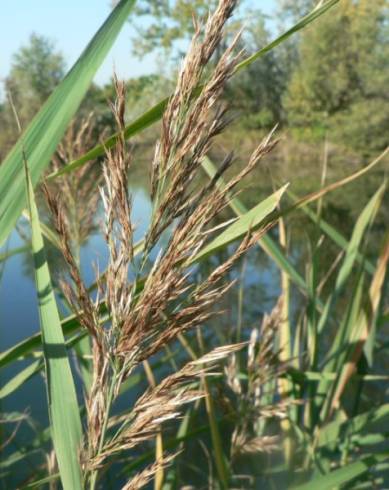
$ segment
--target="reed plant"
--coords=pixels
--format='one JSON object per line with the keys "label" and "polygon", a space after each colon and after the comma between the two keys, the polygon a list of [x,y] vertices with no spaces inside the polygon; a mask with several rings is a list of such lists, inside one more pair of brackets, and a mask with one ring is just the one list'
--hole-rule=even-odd
{"label": "reed plant", "polygon": [[[27,202],[41,331],[0,354],[0,369],[28,358],[31,362],[0,389],[1,399],[12,394],[35,374],[44,372],[50,426],[21,448],[12,451],[0,465],[3,477],[37,450],[45,455],[21,485],[25,488],[106,488],[115,474],[114,488],[135,489],[154,484],[154,489],[182,488],[193,481],[197,488],[331,488],[353,484],[381,485],[387,462],[386,440],[375,427],[389,418],[388,404],[366,409],[364,403],[347,388],[352,379],[361,384],[387,379],[385,375],[369,375],[377,346],[384,349],[378,331],[388,318],[384,295],[389,246],[387,236],[376,264],[367,259],[364,245],[386,189],[384,182],[362,211],[349,241],[321,217],[322,203],[315,213],[308,205],[367,173],[387,155],[387,149],[364,169],[299,199],[284,185],[251,209],[245,209],[238,188],[277,143],[273,131],[262,140],[243,167],[236,171],[232,154],[215,166],[207,156],[215,140],[229,122],[228,112],[220,100],[231,77],[325,12],[337,2],[327,1],[264,49],[247,59],[236,49],[239,33],[218,59],[225,26],[236,5],[236,0],[222,0],[203,26],[195,19],[195,33],[178,73],[175,93],[133,123],[126,125],[126,86],[115,78],[116,99],[111,106],[118,132],[90,150],[93,117],[70,129],[57,148],[95,69],[135,2],[121,0],[73,70],[25,132],[0,168],[2,242]],[[281,294],[272,312],[249,326],[241,319],[231,341],[205,346],[206,327],[219,320],[221,300],[235,287],[229,273],[258,244],[280,270]],[[128,139],[161,117],[161,128],[150,169],[151,220],[141,241],[136,243],[128,174],[136,162]],[[305,276],[298,271],[287,251],[287,226],[283,218],[294,212],[305,212],[320,231],[320,238],[311,245],[312,254]],[[94,285],[87,285],[81,272],[80,246],[95,223],[91,216],[100,202],[104,217],[102,228],[108,256],[107,268],[97,271]],[[54,230],[40,222],[34,189],[50,159],[54,163],[42,186]],[[44,235],[61,252],[67,267],[60,280],[53,283],[53,270],[46,258]],[[335,242],[341,251],[333,267],[320,278],[320,252],[327,239]],[[11,447],[20,423],[32,423],[27,415],[5,414],[2,424],[16,424],[2,445]],[[198,443],[206,455],[209,468],[206,475],[187,454]],[[291,295],[295,288],[304,299],[298,316],[291,315]],[[190,463],[199,475],[185,482],[181,469]],[[279,224],[279,242],[267,232]],[[133,387],[133,393],[124,410],[121,401]],[[279,207],[282,196],[291,198],[289,207]],[[341,296],[350,291],[347,301],[339,308]],[[223,260],[217,261],[217,252],[227,250]],[[61,318],[62,308],[69,309],[69,316]],[[244,287],[241,283],[241,307],[244,301]],[[200,264],[209,264],[204,274]]]}
{"label": "reed plant", "polygon": [[[46,185],[44,191],[64,258],[69,268],[69,278],[61,281],[62,292],[81,325],[88,332],[92,345],[92,384],[84,390],[86,413],[86,429],[82,430],[71,372],[60,327],[52,340],[49,327],[55,304],[47,263],[36,263],[36,280],[40,298],[41,327],[44,340],[49,409],[53,442],[62,483],[65,488],[95,488],[101,468],[112,463],[115,456],[157,436],[160,424],[178,416],[180,406],[203,396],[201,391],[190,389],[190,382],[197,376],[207,374],[209,364],[240,347],[235,345],[220,347],[181,368],[142,395],[118,426],[112,433],[112,408],[123,384],[138,366],[160,351],[180,333],[202,324],[214,313],[211,308],[231,285],[221,285],[221,279],[239,257],[252,246],[270,223],[258,230],[258,222],[253,229],[239,229],[238,224],[222,225],[228,235],[236,229],[243,239],[236,252],[199,284],[191,282],[191,268],[213,243],[211,224],[226,206],[225,197],[274,145],[268,137],[257,149],[245,168],[228,182],[224,191],[216,187],[217,177],[204,188],[194,182],[202,161],[214,138],[225,126],[225,112],[217,108],[217,103],[240,55],[232,55],[236,39],[221,57],[212,73],[207,77],[201,94],[194,99],[193,94],[203,77],[204,70],[222,39],[224,25],[232,13],[235,1],[222,1],[205,26],[203,35],[198,27],[179,74],[176,90],[169,102],[163,117],[161,137],[157,144],[152,169],[151,182],[152,218],[139,255],[135,257],[131,216],[131,198],[128,194],[128,171],[131,161],[124,137],[125,85],[115,80],[117,97],[112,109],[117,123],[119,136],[113,149],[107,150],[103,171],[105,183],[101,190],[105,216],[105,238],[109,252],[109,263],[104,275],[97,277],[98,297],[93,301],[81,275],[78,257],[74,255],[67,211],[58,192],[54,194]],[[28,167],[28,157],[24,155],[27,177],[34,255],[41,254],[42,242]],[[134,477],[124,488],[138,488],[148,482],[172,457],[163,457]],[[51,380],[59,377],[65,368],[69,386],[68,401]],[[61,362],[53,360],[50,344],[54,340],[62,346]],[[283,192],[277,192],[264,210],[262,220],[275,207]],[[233,158],[227,157],[219,172],[220,177],[229,167]],[[169,234],[167,246],[161,249],[159,243],[162,234]],[[103,303],[107,318],[101,319],[100,308]],[[156,260],[150,257],[155,248],[160,248]],[[135,278],[129,283],[130,271]],[[66,403],[66,414],[60,405]],[[71,454],[67,454],[66,447],[72,448]]]}

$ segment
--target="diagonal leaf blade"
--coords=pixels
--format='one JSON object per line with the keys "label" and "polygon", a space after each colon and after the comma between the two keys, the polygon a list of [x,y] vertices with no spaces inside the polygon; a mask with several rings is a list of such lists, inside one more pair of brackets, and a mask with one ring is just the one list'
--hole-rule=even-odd
{"label": "diagonal leaf blade", "polygon": [[39,360],[32,363],[16,375],[14,376],[6,383],[0,388],[0,400],[8,396],[12,393],[41,369],[42,365],[41,360]]}
{"label": "diagonal leaf blade", "polygon": [[[283,270],[302,291],[309,292],[304,278],[299,273],[294,266],[288,259],[277,243],[268,235],[264,235],[258,242],[267,255],[272,258],[281,270]],[[244,204],[236,197],[229,196],[229,200],[228,202],[230,207],[234,212],[236,216],[240,216],[246,213],[248,210]],[[215,177],[217,170],[217,168],[207,156],[202,162],[202,166],[204,170],[211,179]],[[218,187],[224,190],[225,184],[222,178],[219,178],[217,182]],[[287,192],[289,193],[289,188]]]}
{"label": "diagonal leaf blade", "polygon": [[37,183],[42,173],[47,166],[70,121],[78,108],[97,70],[101,64],[127,18],[136,0],[121,0],[99,30],[68,74],[52,94],[0,166],[0,246],[3,244],[16,222],[25,205],[23,159],[22,155],[24,152],[29,164],[33,187]]}
{"label": "diagonal leaf blade", "polygon": [[286,184],[274,193],[244,214],[242,215],[232,224],[207,245],[201,249],[199,253],[192,259],[192,262],[196,262],[200,261],[236,240],[242,237],[251,230],[253,231],[257,229],[267,216],[277,208],[281,198],[289,184]]}
{"label": "diagonal leaf blade", "polygon": [[326,474],[321,475],[314,478],[304,484],[292,487],[293,490],[331,490],[352,481],[365,473],[372,467],[381,462],[389,459],[389,453],[386,452],[364,457],[359,460]]}
{"label": "diagonal leaf blade", "polygon": [[318,449],[336,443],[347,431],[348,435],[366,432],[366,431],[373,432],[373,427],[379,428],[385,426],[389,421],[389,404],[387,403],[351,418],[344,420],[335,420],[322,427],[318,435],[317,445]]}

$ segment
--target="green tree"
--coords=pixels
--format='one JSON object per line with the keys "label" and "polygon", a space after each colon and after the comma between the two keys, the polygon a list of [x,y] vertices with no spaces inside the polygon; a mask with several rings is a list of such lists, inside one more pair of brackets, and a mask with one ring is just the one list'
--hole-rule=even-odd
{"label": "green tree", "polygon": [[11,103],[11,99],[17,113],[22,129],[24,129],[55,87],[64,76],[65,68],[64,56],[58,51],[56,51],[53,43],[45,37],[35,34],[31,34],[28,45],[22,47],[13,57],[10,73],[5,80],[5,89],[6,97],[0,108],[0,159],[3,159],[16,140],[19,133],[13,109]]}
{"label": "green tree", "polygon": [[314,6],[319,4],[319,0],[278,0],[279,9],[279,13],[283,20],[291,20],[295,22],[312,10]]}
{"label": "green tree", "polygon": [[55,50],[55,45],[48,39],[37,34],[32,34],[29,40],[29,44],[20,48],[20,49],[14,56],[10,72],[5,82],[6,91],[11,94],[20,119],[23,122],[29,121],[37,111],[63,77],[65,73],[65,60],[61,52]]}
{"label": "green tree", "polygon": [[171,50],[174,46],[180,51],[179,45],[186,41],[189,41],[192,36],[194,31],[193,20],[193,12],[200,19],[206,19],[209,12],[214,10],[219,2],[215,0],[140,0],[137,4],[132,17],[132,24],[137,32],[137,36],[134,40],[134,52],[140,56],[156,50]]}
{"label": "green tree", "polygon": [[[232,80],[228,93],[229,101],[234,109],[238,109],[242,114],[242,123],[247,127],[254,129],[271,126],[282,120],[282,95],[285,88],[285,82],[287,74],[280,55],[280,51],[271,51],[249,67]],[[270,42],[270,35],[266,27],[265,18],[259,11],[251,11],[247,17],[251,19],[247,24],[242,34],[241,47],[249,55],[259,50]]]}
{"label": "green tree", "polygon": [[378,0],[374,2],[367,0],[352,1],[348,0],[340,4],[331,14],[323,17],[303,34],[299,48],[299,62],[290,82],[285,100],[289,123],[306,134],[322,136],[326,132],[333,141],[343,143],[363,152],[380,149],[387,144],[387,129],[389,122],[389,101],[387,93],[389,78],[389,47],[388,26],[385,20],[385,0]]}
{"label": "green tree", "polygon": [[[7,96],[0,106],[0,159],[4,158],[6,154],[16,140],[19,133],[13,109],[11,105],[11,99],[23,129],[24,129],[57,85],[65,75],[65,61],[61,52],[55,49],[55,44],[45,37],[37,34],[32,34],[27,45],[21,47],[19,51],[14,54],[10,71],[5,81],[5,91]],[[113,101],[115,96],[114,86],[111,82],[102,87],[92,84],[84,99],[77,116],[78,122],[87,118],[93,112],[93,128],[94,144],[98,143],[105,129],[108,133],[115,131],[115,123],[108,101]]]}

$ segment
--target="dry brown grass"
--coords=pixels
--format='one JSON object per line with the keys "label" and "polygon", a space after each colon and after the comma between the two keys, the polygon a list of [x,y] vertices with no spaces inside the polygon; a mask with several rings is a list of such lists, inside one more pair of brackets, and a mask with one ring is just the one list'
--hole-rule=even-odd
{"label": "dry brown grass", "polygon": [[[163,422],[176,418],[180,413],[180,407],[203,396],[203,392],[192,386],[193,380],[208,374],[209,366],[239,349],[243,345],[231,345],[219,348],[195,361],[189,363],[144,393],[122,420],[119,430],[113,436],[109,433],[111,409],[123,382],[140,363],[158,352],[185,331],[203,325],[214,313],[214,306],[232,284],[223,282],[223,278],[239,258],[256,243],[263,231],[248,234],[228,259],[216,268],[200,283],[192,283],[192,260],[214,232],[212,223],[225,207],[236,186],[274,146],[270,136],[259,145],[244,168],[227,182],[223,191],[216,186],[217,181],[232,164],[231,156],[227,157],[215,177],[205,186],[200,186],[197,179],[203,159],[210,148],[214,138],[226,125],[225,111],[216,106],[240,56],[233,51],[239,34],[218,61],[209,77],[204,80],[205,68],[222,39],[224,26],[235,6],[235,0],[220,0],[218,8],[208,21],[201,36],[201,26],[196,25],[196,31],[178,77],[177,86],[163,117],[161,135],[155,150],[150,183],[153,214],[141,258],[135,258],[133,241],[134,227],[131,221],[131,197],[128,193],[127,173],[133,159],[124,139],[125,85],[115,79],[116,101],[112,106],[120,137],[114,149],[107,151],[103,168],[104,184],[100,192],[105,212],[104,234],[109,254],[109,263],[105,274],[98,279],[99,299],[104,301],[109,314],[109,322],[104,325],[100,323],[98,300],[93,302],[82,279],[77,262],[73,255],[65,208],[59,195],[54,196],[46,188],[46,194],[72,281],[62,285],[69,302],[78,313],[81,323],[90,333],[93,345],[93,383],[86,400],[88,427],[82,464],[90,476],[91,488],[95,485],[99,468],[112,462],[115,456],[157,436]],[[126,485],[125,489],[138,488],[147,483],[156,471],[170,462],[172,455],[147,468]],[[168,244],[160,250],[157,260],[152,261],[152,253],[163,233],[169,234]],[[130,271],[135,272],[135,282],[129,283],[128,277]],[[198,97],[193,97],[201,81],[203,87]]]}

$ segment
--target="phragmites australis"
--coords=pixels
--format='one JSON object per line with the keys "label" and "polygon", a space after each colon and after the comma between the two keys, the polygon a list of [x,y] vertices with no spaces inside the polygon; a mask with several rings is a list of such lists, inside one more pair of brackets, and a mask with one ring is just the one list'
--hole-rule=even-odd
{"label": "phragmites australis", "polygon": [[[136,402],[113,436],[110,432],[111,408],[124,381],[140,363],[159,351],[179,335],[191,328],[200,326],[214,314],[213,306],[231,285],[221,281],[238,259],[256,242],[266,229],[247,234],[231,256],[199,282],[194,282],[192,272],[195,256],[213,235],[213,221],[226,206],[237,185],[275,145],[269,136],[259,145],[244,168],[226,182],[224,187],[217,186],[218,180],[232,164],[232,156],[227,156],[214,178],[204,185],[196,178],[201,170],[201,165],[215,137],[226,126],[225,111],[218,108],[218,102],[240,56],[234,52],[239,33],[206,77],[206,68],[223,36],[224,27],[236,4],[236,0],[220,0],[216,11],[209,17],[204,29],[196,22],[194,36],[179,73],[176,88],[164,111],[160,138],[156,145],[151,174],[152,218],[141,246],[134,246],[134,227],[131,221],[132,202],[128,190],[127,174],[132,161],[125,137],[125,85],[115,79],[116,101],[112,106],[118,130],[115,148],[107,150],[103,168],[104,184],[100,191],[105,217],[104,233],[109,257],[107,270],[97,279],[99,295],[93,302],[82,279],[77,261],[73,257],[64,209],[59,197],[46,192],[62,245],[62,250],[69,267],[71,282],[63,284],[65,295],[79,316],[80,322],[90,333],[93,343],[92,355],[93,377],[86,399],[88,429],[81,457],[93,489],[97,473],[117,453],[130,450],[141,443],[155,437],[162,422],[178,417],[180,406],[204,396],[201,391],[189,386],[192,380],[208,373],[207,365],[227,356],[242,346],[227,346],[217,349],[195,362],[191,362],[150,389]],[[148,482],[159,468],[169,463],[171,457],[167,456],[137,475],[124,488],[139,488]],[[168,238],[164,247],[159,244],[163,234]],[[101,304],[107,310],[107,316],[101,317]],[[129,283],[130,271],[134,279]]]}
{"label": "phragmites australis", "polygon": [[276,344],[277,334],[282,321],[282,295],[270,314],[265,314],[260,328],[252,329],[247,349],[245,372],[247,372],[247,381],[242,382],[239,375],[238,357],[234,354],[230,357],[225,370],[226,381],[231,391],[234,395],[229,403],[233,408],[229,409],[236,414],[237,421],[231,439],[231,456],[232,460],[242,455],[253,453],[267,453],[279,450],[282,446],[279,436],[271,435],[264,433],[264,420],[269,419],[278,419],[282,421],[287,415],[291,405],[297,402],[288,398],[279,399],[276,385],[274,381],[287,371],[288,364],[281,361],[280,350]]}

